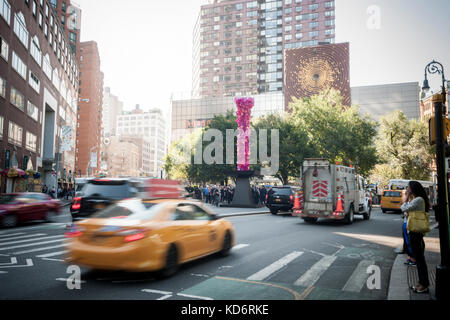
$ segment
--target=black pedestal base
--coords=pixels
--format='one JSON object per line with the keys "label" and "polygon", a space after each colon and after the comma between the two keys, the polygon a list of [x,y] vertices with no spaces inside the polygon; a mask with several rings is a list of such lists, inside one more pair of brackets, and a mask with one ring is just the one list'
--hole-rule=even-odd
{"label": "black pedestal base", "polygon": [[250,180],[249,182],[250,177],[254,176],[254,171],[237,171],[232,174],[237,178],[236,183],[236,187],[234,193],[233,200],[231,204],[223,204],[222,207],[228,207],[249,208],[258,208],[262,206],[255,203],[250,186]]}

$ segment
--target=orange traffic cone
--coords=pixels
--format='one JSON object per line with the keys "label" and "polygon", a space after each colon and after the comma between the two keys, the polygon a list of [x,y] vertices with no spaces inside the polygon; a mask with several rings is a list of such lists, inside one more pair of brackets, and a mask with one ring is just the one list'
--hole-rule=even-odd
{"label": "orange traffic cone", "polygon": [[336,208],[335,213],[344,213],[344,205],[343,200],[344,202],[344,197],[343,195],[339,193],[338,195],[337,204]]}
{"label": "orange traffic cone", "polygon": [[298,194],[295,195],[294,204],[294,208],[292,209],[296,210],[299,210],[300,208],[300,203]]}

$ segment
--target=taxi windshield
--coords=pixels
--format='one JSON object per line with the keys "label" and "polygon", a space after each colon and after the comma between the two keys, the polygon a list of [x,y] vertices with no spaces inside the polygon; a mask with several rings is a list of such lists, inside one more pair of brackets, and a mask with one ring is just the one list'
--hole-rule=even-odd
{"label": "taxi windshield", "polygon": [[140,199],[135,199],[131,200],[122,201],[110,206],[105,209],[98,212],[91,217],[96,218],[115,218],[135,220],[147,220],[153,218],[158,211],[157,204],[153,203],[146,202]]}

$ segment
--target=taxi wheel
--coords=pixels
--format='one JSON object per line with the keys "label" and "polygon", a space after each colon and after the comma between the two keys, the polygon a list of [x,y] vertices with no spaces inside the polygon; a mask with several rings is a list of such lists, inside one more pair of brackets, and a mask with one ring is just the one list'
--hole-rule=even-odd
{"label": "taxi wheel", "polygon": [[3,227],[9,228],[14,227],[17,225],[17,217],[14,215],[6,215],[8,216],[4,216],[3,219],[2,223]]}
{"label": "taxi wheel", "polygon": [[232,239],[231,235],[229,231],[227,231],[224,237],[222,248],[221,252],[220,250],[220,255],[223,257],[227,256],[231,253],[230,252],[232,245]]}
{"label": "taxi wheel", "polygon": [[161,272],[162,277],[166,278],[171,276],[175,274],[177,272],[178,268],[178,252],[176,246],[172,244],[169,249],[166,256],[166,262],[165,267]]}

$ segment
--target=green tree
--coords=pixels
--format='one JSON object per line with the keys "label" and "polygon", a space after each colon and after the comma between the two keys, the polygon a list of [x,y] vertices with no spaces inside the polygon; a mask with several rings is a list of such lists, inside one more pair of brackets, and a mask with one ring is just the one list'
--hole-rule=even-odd
{"label": "green tree", "polygon": [[271,130],[275,129],[279,130],[279,169],[275,176],[282,181],[283,184],[287,185],[289,181],[289,178],[298,178],[300,175],[300,169],[303,163],[304,159],[312,155],[312,150],[308,143],[308,136],[302,127],[296,125],[291,116],[285,115],[273,114],[255,121],[254,126],[257,132],[262,129],[266,129],[268,133],[268,151],[271,155]]}
{"label": "green tree", "polygon": [[431,180],[431,169],[430,165],[434,157],[433,147],[429,145],[428,136],[428,126],[423,122],[413,119],[408,121],[403,112],[399,111],[395,112],[384,117],[381,120],[379,135],[376,144],[377,151],[381,162],[386,167],[391,169],[385,171],[384,176],[382,171],[378,169],[378,174],[382,176],[384,181],[395,179]]}
{"label": "green tree", "polygon": [[295,99],[290,105],[293,119],[298,127],[302,128],[308,134],[309,145],[314,149],[313,156],[327,159],[332,163],[339,162],[345,165],[358,165],[359,171],[363,174],[367,174],[374,167],[377,162],[376,149],[374,143],[377,132],[377,123],[371,119],[367,115],[363,117],[359,114],[359,109],[355,106],[348,107],[343,105],[343,100],[339,92],[333,89],[328,89],[315,96],[303,99]]}

